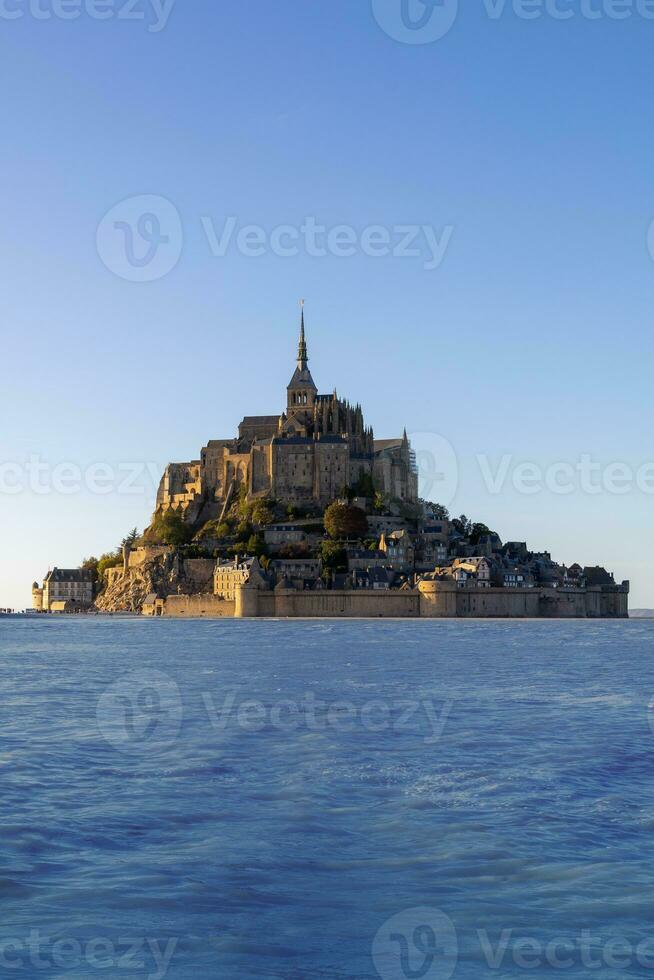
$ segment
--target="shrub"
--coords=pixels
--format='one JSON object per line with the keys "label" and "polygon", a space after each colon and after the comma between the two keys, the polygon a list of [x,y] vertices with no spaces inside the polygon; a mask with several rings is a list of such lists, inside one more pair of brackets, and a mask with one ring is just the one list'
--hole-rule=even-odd
{"label": "shrub", "polygon": [[97,564],[97,573],[99,578],[103,577],[106,571],[110,568],[118,567],[122,564],[123,560],[122,554],[117,551],[102,555]]}
{"label": "shrub", "polygon": [[221,523],[217,520],[211,520],[204,524],[200,530],[195,536],[194,540],[199,541],[207,539],[222,539],[230,536],[232,532],[230,524],[226,522]]}
{"label": "shrub", "polygon": [[266,551],[265,543],[262,535],[254,534],[248,539],[247,546],[247,554],[261,557]]}
{"label": "shrub", "polygon": [[261,526],[270,524],[274,522],[274,513],[267,503],[260,501],[255,504],[252,510],[251,517],[253,523]]}
{"label": "shrub", "polygon": [[252,524],[248,521],[243,521],[238,524],[235,532],[239,539],[240,540],[246,540],[252,535],[253,531]]}

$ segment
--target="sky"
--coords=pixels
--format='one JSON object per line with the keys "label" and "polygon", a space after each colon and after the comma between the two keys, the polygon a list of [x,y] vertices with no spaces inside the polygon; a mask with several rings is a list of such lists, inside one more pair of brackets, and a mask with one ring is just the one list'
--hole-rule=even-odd
{"label": "sky", "polygon": [[296,353],[300,297],[305,299],[310,365],[317,386],[361,403],[378,439],[409,433],[418,455],[423,494],[565,563],[601,564],[632,583],[631,606],[654,606],[652,315],[654,295],[654,154],[652,98],[654,7],[645,0],[506,0],[356,0],[221,0],[0,0],[2,103],[0,289],[0,606],[28,607],[32,580],[114,548],[131,528],[148,525],[160,473],[167,462],[194,459],[209,439],[231,437],[243,415],[281,413]]}

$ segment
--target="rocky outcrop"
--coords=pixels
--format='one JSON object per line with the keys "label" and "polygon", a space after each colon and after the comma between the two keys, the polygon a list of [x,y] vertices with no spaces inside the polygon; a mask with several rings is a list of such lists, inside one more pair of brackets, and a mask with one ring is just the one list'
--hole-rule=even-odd
{"label": "rocky outcrop", "polygon": [[98,610],[105,613],[116,612],[140,612],[147,596],[154,594],[161,599],[173,595],[192,595],[213,592],[213,561],[205,559],[191,559],[183,560],[178,554],[170,553],[163,555],[158,555],[135,566],[112,578],[111,582],[96,600],[95,604]]}

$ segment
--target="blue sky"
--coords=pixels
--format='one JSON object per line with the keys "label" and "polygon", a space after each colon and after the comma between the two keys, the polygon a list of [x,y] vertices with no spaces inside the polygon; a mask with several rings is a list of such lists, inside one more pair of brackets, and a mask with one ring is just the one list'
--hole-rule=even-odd
{"label": "blue sky", "polygon": [[[56,0],[4,0],[0,16],[3,98],[0,387],[3,408],[0,605],[28,606],[30,584],[52,565],[67,566],[111,548],[134,525],[145,526],[152,510],[157,472],[167,461],[194,458],[208,439],[232,435],[242,415],[281,411],[295,353],[299,297],[306,297],[311,366],[317,385],[361,402],[378,438],[413,432],[425,457],[452,446],[444,485],[451,509],[493,525],[505,539],[525,540],[562,561],[605,564],[633,585],[632,605],[654,605],[654,545],[651,462],[654,265],[647,243],[654,210],[651,89],[654,23],[634,4],[627,19],[615,20],[609,0],[591,0],[596,20],[576,0],[558,0],[568,20],[552,17],[552,2],[530,21],[509,4],[494,18],[491,0],[462,4],[449,32],[429,44],[401,42],[400,0],[289,3],[177,1],[161,31],[149,0],[133,8],[143,19],[124,19],[124,0],[107,0],[108,20],[93,18],[90,0],[80,0],[76,20],[57,17]],[[160,277],[134,282],[140,268],[125,265],[125,236],[113,219],[129,223],[144,200],[160,225],[145,224],[145,235],[167,234]],[[343,225],[352,255],[309,255],[301,229],[308,219],[331,230]],[[599,468],[600,493],[588,493],[574,477],[569,494],[547,488],[554,464],[576,466],[586,456]],[[63,493],[51,470],[65,462],[84,474],[80,492]],[[90,493],[86,474],[98,462],[114,468],[109,494]],[[270,238],[281,225],[296,231],[296,255],[279,255]],[[213,255],[208,228],[219,238],[229,217],[236,231],[223,255]],[[235,243],[247,225],[262,229],[258,257]],[[526,494],[517,466],[537,465],[544,485]],[[30,458],[47,467],[44,493],[35,492],[25,468]],[[374,255],[361,244],[380,225],[390,254]],[[493,493],[483,476],[505,459],[507,477]],[[445,247],[436,268],[422,229]],[[412,227],[414,256],[392,254]],[[140,471],[135,493],[125,491],[126,468]],[[613,464],[624,464],[622,493],[615,493]],[[134,251],[146,257],[149,239],[134,237]],[[412,16],[425,12],[421,0],[409,0]]]}

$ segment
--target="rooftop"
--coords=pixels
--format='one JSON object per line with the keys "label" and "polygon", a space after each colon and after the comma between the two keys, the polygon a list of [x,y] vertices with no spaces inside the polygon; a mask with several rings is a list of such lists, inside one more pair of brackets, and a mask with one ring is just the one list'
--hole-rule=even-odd
{"label": "rooftop", "polygon": [[44,582],[76,582],[93,583],[93,572],[89,569],[65,569],[53,568],[47,575]]}

